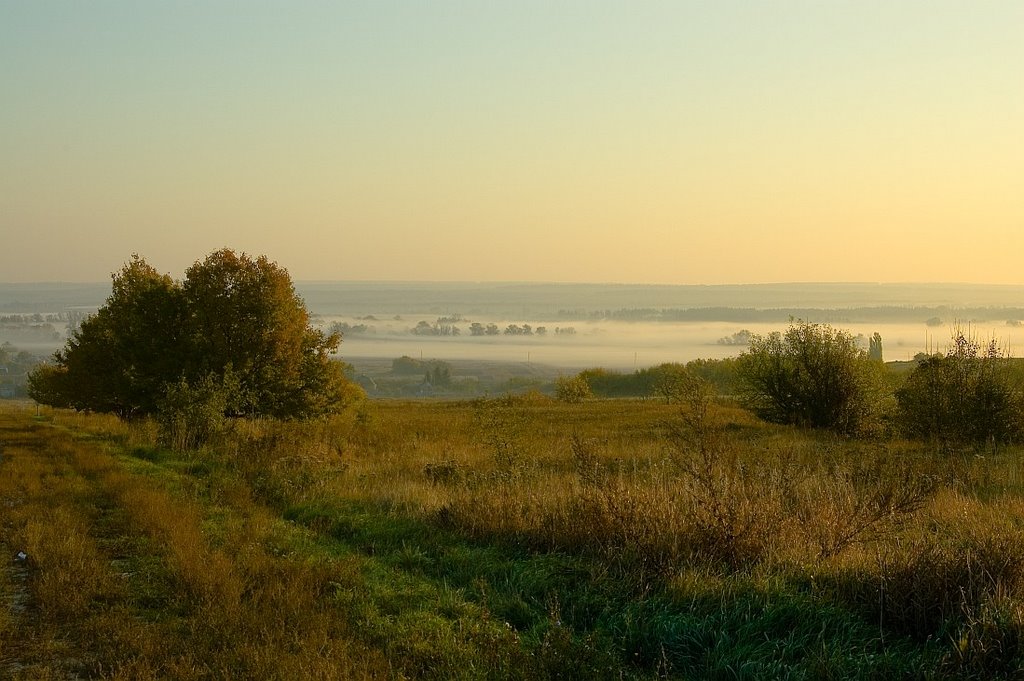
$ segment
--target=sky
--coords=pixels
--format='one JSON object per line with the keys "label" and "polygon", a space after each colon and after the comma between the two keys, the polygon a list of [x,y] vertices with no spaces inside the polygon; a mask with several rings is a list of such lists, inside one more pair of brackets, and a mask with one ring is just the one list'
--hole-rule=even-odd
{"label": "sky", "polygon": [[1007,1],[893,0],[454,1],[74,0],[0,0],[0,281],[104,281],[136,252],[172,277],[219,247],[269,256],[299,280],[408,280],[598,282],[689,284],[832,281],[1024,283],[1024,2]]}

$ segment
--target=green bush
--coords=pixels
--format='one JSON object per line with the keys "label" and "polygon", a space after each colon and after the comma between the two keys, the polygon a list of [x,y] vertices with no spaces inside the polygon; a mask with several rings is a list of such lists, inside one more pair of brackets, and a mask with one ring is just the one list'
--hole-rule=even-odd
{"label": "green bush", "polygon": [[225,424],[224,415],[237,392],[237,385],[229,374],[223,382],[211,374],[191,385],[183,378],[167,387],[164,397],[159,404],[157,415],[159,443],[177,451],[192,450],[206,444],[223,432]]}
{"label": "green bush", "polygon": [[658,376],[653,387],[654,393],[665,399],[666,404],[682,401],[694,387],[695,383],[698,379],[688,371],[684,365],[677,364],[663,364],[659,366]]}
{"label": "green bush", "polygon": [[935,355],[922,358],[896,393],[898,423],[907,436],[934,441],[942,446],[1019,441],[1024,433],[1022,426],[1022,403],[1020,394],[1013,382],[1010,362],[994,340],[983,346],[977,339],[957,330],[945,356]]}
{"label": "green bush", "polygon": [[653,379],[651,371],[646,369],[630,373],[623,373],[618,371],[601,368],[591,368],[580,372],[577,377],[585,382],[594,396],[614,398],[619,397],[640,397],[647,396],[650,392]]}
{"label": "green bush", "polygon": [[751,338],[749,349],[738,359],[738,373],[741,380],[741,396],[749,408],[762,418],[772,422],[830,429],[844,433],[854,433],[870,427],[877,413],[880,399],[880,364],[870,361],[851,333],[823,324],[816,324],[797,320],[784,334],[775,332],[766,336],[756,335]]}
{"label": "green bush", "polygon": [[686,376],[695,376],[710,382],[720,393],[731,394],[735,391],[736,373],[735,369],[736,359],[729,358],[720,360],[707,359],[693,360],[684,365],[680,363],[665,363],[627,373],[601,368],[586,369],[578,374],[588,385],[593,395],[601,397],[662,397],[669,402],[679,401],[679,382],[688,380]]}
{"label": "green bush", "polygon": [[720,395],[732,395],[736,393],[739,384],[738,369],[738,358],[711,359],[703,358],[689,361],[685,366],[690,373],[712,384]]}

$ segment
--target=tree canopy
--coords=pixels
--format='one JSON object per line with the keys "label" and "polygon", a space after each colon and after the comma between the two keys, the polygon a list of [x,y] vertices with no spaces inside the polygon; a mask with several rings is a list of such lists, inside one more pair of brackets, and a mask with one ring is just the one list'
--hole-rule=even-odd
{"label": "tree canopy", "polygon": [[343,403],[347,388],[340,365],[329,358],[341,343],[339,334],[326,334],[311,327],[309,315],[286,270],[263,256],[255,259],[223,248],[190,267],[181,282],[159,273],[137,254],[114,275],[111,295],[97,313],[86,318],[50,364],[39,367],[30,377],[30,395],[41,403],[117,414],[126,418],[156,413],[172,388],[179,391],[182,385],[217,385],[223,393],[226,415],[265,415],[283,418],[315,416],[336,411]]}

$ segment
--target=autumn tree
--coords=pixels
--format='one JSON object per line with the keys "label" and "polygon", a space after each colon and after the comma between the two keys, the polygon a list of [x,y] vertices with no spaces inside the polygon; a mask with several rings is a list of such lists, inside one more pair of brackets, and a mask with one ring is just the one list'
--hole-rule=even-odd
{"label": "autumn tree", "polygon": [[341,341],[337,334],[326,335],[310,326],[309,315],[286,270],[262,256],[256,259],[223,248],[189,268],[182,283],[160,274],[137,255],[113,279],[112,293],[100,311],[86,319],[51,364],[40,368],[30,377],[30,394],[41,403],[115,413],[126,418],[158,412],[172,387],[180,396],[184,386],[220,386],[226,415],[266,415],[283,418],[306,417],[338,410],[347,391],[340,365],[329,357]]}
{"label": "autumn tree", "polygon": [[39,367],[29,376],[29,395],[41,403],[112,413],[125,418],[154,412],[166,382],[172,377],[181,358],[179,346],[181,326],[180,290],[169,276],[160,274],[136,254],[121,271],[113,275],[112,291],[105,304],[93,315],[86,318],[72,334],[64,348],[55,353],[53,364]]}
{"label": "autumn tree", "polygon": [[254,259],[223,248],[188,269],[182,287],[188,333],[183,344],[187,360],[183,373],[190,382],[211,375],[222,379],[229,370],[238,386],[238,393],[229,403],[229,410],[239,414],[269,415],[279,417],[309,416],[322,412],[335,397],[340,399],[344,380],[340,367],[328,357],[341,343],[339,334],[326,335],[310,326],[309,314],[302,299],[296,293],[288,272],[264,256]]}
{"label": "autumn tree", "polygon": [[572,404],[576,404],[581,403],[592,396],[592,392],[589,384],[583,375],[577,375],[575,376],[559,376],[555,382],[555,388],[556,398],[560,401]]}

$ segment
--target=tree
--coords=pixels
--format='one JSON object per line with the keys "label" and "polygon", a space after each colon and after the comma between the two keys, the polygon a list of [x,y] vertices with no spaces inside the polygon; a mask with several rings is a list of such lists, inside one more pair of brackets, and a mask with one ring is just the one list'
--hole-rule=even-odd
{"label": "tree", "polygon": [[881,335],[876,331],[872,336],[869,342],[869,357],[873,360],[879,362],[883,362],[883,348]]}
{"label": "tree", "polygon": [[415,359],[404,354],[402,357],[393,359],[392,362],[391,373],[401,375],[411,375],[420,373],[423,369],[425,363],[420,360]]}
{"label": "tree", "polygon": [[749,349],[738,359],[738,373],[741,380],[741,397],[761,417],[768,421],[831,429],[846,433],[855,432],[867,426],[875,411],[879,381],[878,364],[870,361],[851,334],[822,324],[814,324],[798,320],[783,334],[775,332],[766,336],[755,335],[751,337]]}
{"label": "tree", "polygon": [[32,373],[30,393],[39,402],[117,414],[126,418],[157,412],[168,391],[185,386],[217,386],[224,391],[225,415],[264,415],[286,418],[311,416],[335,411],[342,406],[346,390],[340,365],[329,358],[340,342],[339,334],[326,335],[310,326],[308,311],[294,289],[288,272],[265,257],[254,259],[224,248],[189,268],[181,284],[161,274],[136,255],[113,279],[112,293],[103,307],[74,330],[65,348],[55,354],[53,363]]}
{"label": "tree", "polygon": [[738,375],[738,358],[709,359],[704,358],[688,361],[685,368],[694,375],[707,381],[713,385],[717,393],[731,395],[735,394],[739,380]]}
{"label": "tree", "polygon": [[125,419],[154,412],[166,382],[174,377],[176,365],[181,361],[180,345],[182,326],[181,292],[169,276],[160,274],[136,254],[121,271],[112,275],[112,291],[104,306],[83,321],[71,335],[65,348],[54,354],[54,364],[42,367],[31,374],[29,380],[29,394],[40,403],[113,413]]}
{"label": "tree", "polygon": [[734,333],[730,336],[720,338],[716,341],[718,345],[739,346],[744,346],[748,345],[753,334],[748,329],[742,329],[739,331]]}
{"label": "tree", "polygon": [[954,445],[1009,442],[1019,440],[1024,436],[1021,395],[1011,381],[1009,361],[994,339],[984,346],[974,336],[957,329],[946,355],[934,355],[922,357],[903,385],[896,392],[898,418],[904,432],[910,437],[931,440],[943,446]]}
{"label": "tree", "polygon": [[417,324],[410,332],[414,335],[431,336],[439,335],[438,329],[425,320],[421,320]]}
{"label": "tree", "polygon": [[223,248],[187,269],[182,288],[187,317],[186,355],[188,360],[184,374],[191,384],[211,374],[222,380],[229,368],[238,384],[238,394],[229,403],[229,412],[236,414],[268,415],[278,417],[311,416],[342,395],[344,380],[340,369],[328,357],[341,344],[338,334],[326,335],[310,326],[309,315],[304,303],[295,291],[288,272],[264,256],[254,259]]}
{"label": "tree", "polygon": [[686,394],[691,390],[696,378],[687,370],[685,366],[677,363],[667,363],[659,366],[658,376],[653,387],[655,393],[664,398],[667,404],[674,402],[681,402]]}
{"label": "tree", "polygon": [[444,362],[436,362],[429,374],[429,383],[435,386],[449,386],[451,383],[451,373],[450,366]]}

